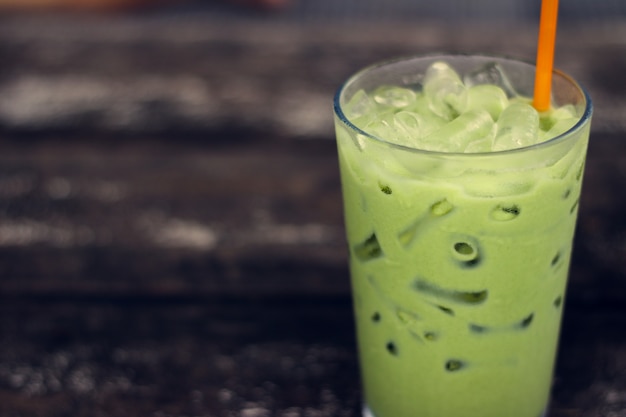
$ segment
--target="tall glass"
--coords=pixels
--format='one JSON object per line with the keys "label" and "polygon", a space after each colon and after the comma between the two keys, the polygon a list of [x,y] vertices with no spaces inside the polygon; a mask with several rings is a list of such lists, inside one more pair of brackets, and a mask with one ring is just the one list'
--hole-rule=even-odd
{"label": "tall glass", "polygon": [[379,417],[538,417],[545,415],[548,403],[573,241],[592,112],[591,99],[576,81],[558,70],[553,73],[553,100],[557,106],[571,104],[580,118],[568,131],[543,143],[514,150],[485,153],[453,153],[425,151],[400,145],[357,128],[344,112],[345,105],[358,90],[371,91],[382,85],[418,86],[426,69],[432,62],[444,60],[462,74],[496,62],[506,72],[513,88],[522,95],[533,96],[534,65],[504,58],[459,55],[415,57],[382,63],[358,72],[338,90],[334,103],[335,117],[358,344],[364,399],[364,414]]}

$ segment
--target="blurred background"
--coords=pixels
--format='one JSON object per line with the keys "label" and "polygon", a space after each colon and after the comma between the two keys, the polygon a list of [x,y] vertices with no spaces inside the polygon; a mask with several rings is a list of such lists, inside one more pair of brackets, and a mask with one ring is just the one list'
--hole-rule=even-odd
{"label": "blurred background", "polygon": [[[74,129],[95,127],[125,132],[176,129],[195,131],[225,127],[236,117],[238,127],[267,128],[272,126],[291,136],[332,136],[332,123],[327,105],[338,84],[354,70],[375,60],[395,55],[439,51],[490,52],[534,60],[540,0],[447,0],[431,1],[409,0],[119,0],[0,0],[0,128],[16,132],[31,132],[46,129]],[[568,55],[567,42],[594,43],[602,35],[605,48],[618,43],[626,13],[626,3],[620,0],[563,0],[560,7],[561,48],[557,47],[556,65],[572,72],[590,63],[588,59]],[[291,93],[291,87],[308,92],[297,101]],[[622,50],[610,57],[619,65],[624,60]],[[597,73],[603,74],[611,68],[597,68]]]}
{"label": "blurred background", "polygon": [[[294,19],[302,21],[340,20],[345,22],[356,19],[364,19],[378,22],[382,20],[403,21],[411,21],[427,19],[475,19],[480,20],[501,19],[512,21],[536,20],[539,12],[540,2],[523,0],[496,1],[492,0],[442,0],[438,1],[392,0],[387,1],[375,0],[360,1],[356,0],[335,1],[329,0],[310,1],[304,0],[270,0],[267,4],[281,7],[285,10],[280,19]],[[597,1],[579,0],[563,0],[560,6],[560,17],[568,19],[615,19],[626,14],[626,5],[618,0],[601,0]],[[197,10],[225,15],[231,14],[218,5],[199,4],[180,8],[184,10]]]}
{"label": "blurred background", "polygon": [[[111,416],[314,417],[359,415],[360,399],[332,110],[332,94],[349,75],[372,62],[396,56],[434,52],[492,53],[534,60],[540,0],[0,0],[0,416]],[[555,63],[587,87],[596,105],[580,214],[551,417],[626,417],[626,223],[623,215],[626,162],[626,2],[622,0],[562,0]]]}
{"label": "blurred background", "polygon": [[[366,0],[362,1],[352,0],[335,1],[329,0],[133,0],[89,0],[85,1],[71,0],[1,0],[0,5],[4,10],[19,11],[73,10],[108,11],[151,9],[157,13],[173,14],[200,13],[221,17],[240,18],[246,15],[246,8],[250,12],[262,10],[267,11],[281,11],[280,19],[296,19],[301,21],[322,20],[342,20],[365,19],[378,21],[382,19],[399,20],[432,19],[478,19],[483,20],[496,18],[516,21],[536,18],[540,5],[538,1],[516,0],[499,1],[491,0],[443,0],[435,2],[408,0]],[[560,17],[568,19],[588,19],[592,18],[609,19],[618,18],[626,13],[626,6],[619,0],[570,0],[560,2]]]}

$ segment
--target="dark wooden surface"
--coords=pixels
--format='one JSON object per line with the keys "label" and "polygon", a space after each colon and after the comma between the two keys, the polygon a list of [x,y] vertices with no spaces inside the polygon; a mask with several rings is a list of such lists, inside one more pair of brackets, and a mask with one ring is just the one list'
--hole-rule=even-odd
{"label": "dark wooden surface", "polygon": [[[350,73],[373,61],[399,55],[437,51],[489,52],[533,59],[536,28],[502,23],[454,25],[420,22],[413,25],[364,26],[272,24],[265,22],[219,22],[204,18],[122,17],[90,18],[6,16],[0,20],[0,416],[122,416],[309,417],[359,415],[360,400],[331,109],[332,93]],[[596,108],[551,409],[554,417],[626,417],[626,183],[626,24],[615,22],[605,25],[561,25],[556,63],[582,81],[594,98]]]}

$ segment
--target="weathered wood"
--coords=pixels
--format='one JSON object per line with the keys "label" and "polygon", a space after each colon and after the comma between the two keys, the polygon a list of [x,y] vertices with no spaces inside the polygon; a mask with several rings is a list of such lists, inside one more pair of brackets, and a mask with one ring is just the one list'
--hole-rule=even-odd
{"label": "weathered wood", "polygon": [[[11,141],[5,142],[0,160],[0,266],[1,270],[0,293],[17,295],[67,293],[79,295],[145,295],[173,296],[252,294],[344,294],[349,291],[339,181],[335,145],[330,141],[314,141],[298,143],[229,145],[213,146],[197,143],[171,146],[165,142],[141,140],[111,144],[86,138],[86,142],[43,140],[18,145]],[[571,275],[570,299],[588,303],[624,304],[625,248],[623,242],[626,226],[622,213],[624,198],[618,190],[625,181],[626,146],[619,136],[596,134],[590,146]]]}
{"label": "weathered wood", "polygon": [[[120,302],[93,299],[37,304],[3,304],[0,310],[0,415],[73,416],[114,415],[120,417],[142,415],[168,416],[173,415],[229,416],[233,415],[276,416],[358,416],[360,411],[360,394],[350,302],[345,298],[266,299],[266,301],[235,300],[207,303],[158,303],[137,299]],[[626,354],[625,315],[614,311],[566,311],[550,416],[555,417],[621,416],[626,406]]]}
{"label": "weathered wood", "polygon": [[[454,23],[453,30],[440,23],[424,22],[396,24],[302,24],[282,22],[220,21],[184,16],[177,18],[142,18],[94,19],[44,18],[0,19],[0,127],[15,131],[49,131],[53,129],[94,129],[115,132],[211,132],[266,129],[290,138],[332,137],[331,97],[338,86],[353,72],[376,61],[402,55],[445,51],[493,53],[534,60],[537,27],[533,25],[495,21],[492,25]],[[598,109],[594,123],[594,130],[625,129],[624,113],[626,106],[620,80],[626,65],[626,25],[618,21],[595,25],[560,25],[556,64],[576,77],[591,91]]]}
{"label": "weathered wood", "polygon": [[4,150],[0,163],[4,174],[0,183],[0,243],[0,263],[4,277],[0,282],[0,291],[5,294],[75,293],[80,294],[151,294],[167,296],[273,293],[346,293],[347,280],[340,193],[334,147],[305,145],[297,150],[293,147],[207,148],[200,146],[171,146],[148,143],[115,146],[73,143],[51,145],[41,144]]}
{"label": "weathered wood", "polygon": [[[0,414],[8,416],[243,416],[357,416],[360,404],[336,153],[332,129],[331,95],[344,78],[367,63],[392,56],[437,51],[491,52],[533,59],[535,27],[455,24],[454,32],[439,24],[328,26],[219,22],[196,19],[105,18],[78,21],[65,17],[4,17],[0,17],[0,354]],[[596,105],[552,406],[552,417],[622,417],[626,408],[626,256],[624,208],[626,82],[626,25],[614,21],[610,26],[560,27],[557,63],[588,86]]]}

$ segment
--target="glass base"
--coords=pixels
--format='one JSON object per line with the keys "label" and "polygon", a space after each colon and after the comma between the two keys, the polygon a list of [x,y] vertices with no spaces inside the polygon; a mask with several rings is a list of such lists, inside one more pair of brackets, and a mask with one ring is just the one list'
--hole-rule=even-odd
{"label": "glass base", "polygon": [[[362,417],[376,417],[365,403],[362,408]],[[547,412],[547,408],[537,417],[548,417]],[[415,416],[418,417],[420,416]]]}
{"label": "glass base", "polygon": [[368,406],[364,404],[362,408],[362,417],[375,417],[374,415],[371,411]]}

